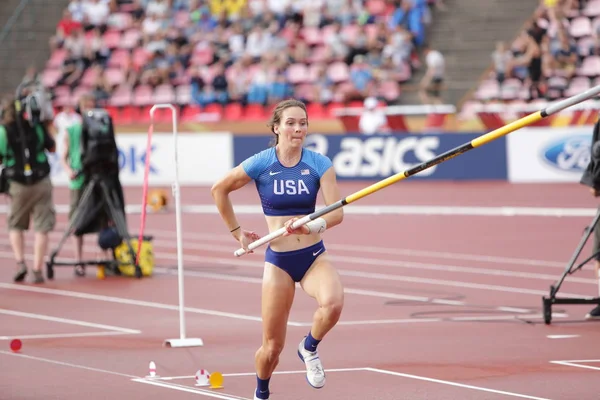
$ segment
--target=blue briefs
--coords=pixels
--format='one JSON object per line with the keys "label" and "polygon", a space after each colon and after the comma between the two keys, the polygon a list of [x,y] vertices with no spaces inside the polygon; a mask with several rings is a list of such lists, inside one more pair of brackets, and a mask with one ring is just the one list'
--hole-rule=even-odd
{"label": "blue briefs", "polygon": [[274,251],[269,247],[266,248],[265,261],[270,263],[282,269],[288,273],[295,282],[300,282],[317,257],[326,251],[323,241],[321,241],[313,245],[302,249],[285,252],[280,252]]}

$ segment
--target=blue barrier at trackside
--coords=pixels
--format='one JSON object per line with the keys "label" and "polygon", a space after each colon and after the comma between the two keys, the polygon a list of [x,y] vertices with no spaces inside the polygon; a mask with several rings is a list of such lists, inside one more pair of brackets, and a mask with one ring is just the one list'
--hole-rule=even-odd
{"label": "blue barrier at trackside", "polygon": [[[306,139],[305,146],[329,157],[335,166],[339,180],[380,180],[427,161],[442,153],[472,140],[482,134],[440,133],[442,134],[403,134],[372,136],[356,134],[332,135],[310,134]],[[426,180],[507,180],[506,138],[502,137],[496,140],[423,171],[411,177],[411,179]],[[251,136],[234,136],[233,147],[235,166],[252,155],[268,147],[274,135],[261,135]]]}

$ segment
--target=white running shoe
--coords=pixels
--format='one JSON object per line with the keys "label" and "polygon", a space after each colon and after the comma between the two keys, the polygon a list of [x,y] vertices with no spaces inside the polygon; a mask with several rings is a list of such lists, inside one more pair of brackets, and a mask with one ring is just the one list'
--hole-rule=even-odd
{"label": "white running shoe", "polygon": [[308,382],[312,387],[317,389],[322,388],[325,384],[325,372],[322,365],[318,355],[318,350],[314,352],[310,352],[304,348],[306,337],[304,337],[300,343],[298,349],[298,354],[300,358],[305,364],[307,372],[306,378]]}

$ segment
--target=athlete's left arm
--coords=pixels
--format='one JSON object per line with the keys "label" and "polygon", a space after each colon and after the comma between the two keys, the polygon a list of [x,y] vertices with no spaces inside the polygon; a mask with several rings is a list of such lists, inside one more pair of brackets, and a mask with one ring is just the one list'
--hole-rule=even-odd
{"label": "athlete's left arm", "polygon": [[[332,204],[338,201],[341,197],[336,177],[336,173],[334,167],[332,166],[323,174],[320,180],[322,194],[325,204],[328,205]],[[327,230],[341,223],[343,219],[343,208],[341,207],[336,210],[330,212],[322,217],[327,221]]]}

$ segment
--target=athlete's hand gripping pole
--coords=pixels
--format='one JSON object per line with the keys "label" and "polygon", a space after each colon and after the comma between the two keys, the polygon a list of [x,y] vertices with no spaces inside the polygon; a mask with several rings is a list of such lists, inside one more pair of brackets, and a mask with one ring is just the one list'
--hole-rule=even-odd
{"label": "athlete's hand gripping pole", "polygon": [[[589,99],[600,94],[600,84],[578,94],[549,105],[545,108],[525,116],[506,125],[476,138],[466,143],[439,155],[408,170],[398,173],[350,195],[334,203],[296,221],[292,226],[295,229],[336,209],[356,201],[397,182],[473,149],[481,146],[526,126],[530,125],[558,112]],[[247,249],[253,250],[283,235],[286,231],[285,226],[250,244]],[[247,253],[244,249],[240,248],[233,253],[238,257]]]}

